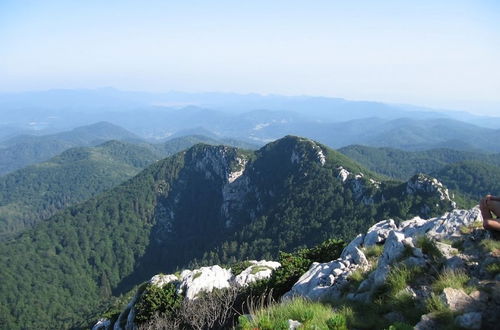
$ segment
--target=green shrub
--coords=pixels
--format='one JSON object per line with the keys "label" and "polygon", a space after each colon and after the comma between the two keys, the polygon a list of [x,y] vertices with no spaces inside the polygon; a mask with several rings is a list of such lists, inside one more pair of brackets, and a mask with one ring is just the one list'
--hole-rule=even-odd
{"label": "green shrub", "polygon": [[135,306],[136,312],[135,320],[137,323],[141,323],[151,319],[156,314],[160,315],[163,317],[173,317],[180,307],[183,300],[183,297],[178,294],[175,284],[169,283],[160,288],[160,287],[153,285],[148,285],[143,294]]}

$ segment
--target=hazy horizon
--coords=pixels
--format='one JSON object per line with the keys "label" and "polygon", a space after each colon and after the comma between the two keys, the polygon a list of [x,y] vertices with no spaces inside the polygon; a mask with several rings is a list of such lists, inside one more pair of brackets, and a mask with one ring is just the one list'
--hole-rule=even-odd
{"label": "hazy horizon", "polygon": [[170,1],[150,1],[146,3],[123,1],[71,3],[62,1],[3,1],[0,5],[0,77],[0,92],[42,91],[52,89],[93,89],[107,86],[126,91],[166,92],[170,91],[251,93],[264,94],[321,96],[396,104],[403,104],[500,116],[500,5],[493,1],[425,1],[415,3],[387,1],[375,2],[365,1],[271,2],[237,3],[222,1],[208,3],[193,1],[178,3]]}

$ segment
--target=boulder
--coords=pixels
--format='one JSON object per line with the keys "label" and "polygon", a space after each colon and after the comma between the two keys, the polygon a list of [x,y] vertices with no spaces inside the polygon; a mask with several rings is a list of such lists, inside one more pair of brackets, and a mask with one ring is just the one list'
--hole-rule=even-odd
{"label": "boulder", "polygon": [[343,250],[340,257],[341,259],[345,259],[346,257],[347,256],[352,254],[354,249],[355,248],[359,248],[363,243],[365,235],[361,234],[359,234],[356,238],[351,241]]}
{"label": "boulder", "polygon": [[263,260],[259,261],[251,260],[252,265],[248,267],[233,279],[234,284],[238,286],[243,287],[247,286],[255,281],[268,278],[272,275],[273,271],[281,266],[280,262],[269,261]]}
{"label": "boulder", "polygon": [[200,292],[211,292],[214,288],[218,289],[229,288],[232,275],[230,270],[224,269],[217,265],[209,267],[202,267],[193,271],[189,270],[184,270],[181,274],[181,282],[179,288],[179,292],[185,293],[185,297],[190,300],[195,299]]}
{"label": "boulder", "polygon": [[369,247],[378,244],[383,243],[387,238],[390,232],[397,229],[397,225],[396,227],[394,220],[390,219],[388,220],[384,220],[377,223],[368,229],[368,231],[364,239],[363,244],[364,247]]}
{"label": "boulder", "polygon": [[415,325],[414,330],[436,330],[440,329],[439,324],[432,314],[431,313],[429,314],[425,314],[421,316],[421,320]]}
{"label": "boulder", "polygon": [[454,256],[458,255],[459,251],[455,248],[454,249],[451,245],[436,241],[435,243],[436,247],[446,259],[449,259],[453,257]]}
{"label": "boulder", "polygon": [[464,292],[462,290],[451,288],[445,288],[442,292],[441,297],[446,305],[453,311],[462,311],[469,310],[474,307],[474,300]]}
{"label": "boulder", "polygon": [[290,330],[294,330],[299,328],[299,327],[303,324],[298,321],[293,320],[289,319],[288,322],[288,329]]}
{"label": "boulder", "polygon": [[405,248],[403,241],[405,237],[403,233],[395,231],[391,231],[388,236],[384,245],[384,249],[382,254],[379,259],[377,269],[374,271],[373,276],[374,286],[378,287],[384,284],[387,276],[390,270],[391,264],[398,260],[402,256],[404,252]]}
{"label": "boulder", "polygon": [[342,287],[348,282],[347,278],[351,273],[355,266],[347,267],[342,263],[341,258],[327,263],[313,263],[307,272],[302,275],[289,292],[284,295],[282,299],[289,299],[295,296],[301,296],[314,301],[328,301],[328,300],[340,297]]}

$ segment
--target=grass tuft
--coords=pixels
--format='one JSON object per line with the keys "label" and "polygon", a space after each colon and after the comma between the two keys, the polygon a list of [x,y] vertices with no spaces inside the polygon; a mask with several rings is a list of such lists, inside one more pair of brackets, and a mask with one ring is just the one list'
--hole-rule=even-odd
{"label": "grass tuft", "polygon": [[377,258],[381,256],[383,252],[384,246],[382,245],[375,244],[375,245],[368,247],[364,248],[363,251],[367,259],[373,259]]}
{"label": "grass tuft", "polygon": [[446,268],[444,271],[439,274],[437,280],[432,284],[432,288],[435,293],[441,293],[444,289],[449,287],[451,288],[464,290],[469,291],[466,285],[470,278],[463,270],[458,270]]}
{"label": "grass tuft", "polygon": [[486,266],[486,270],[490,273],[494,275],[499,274],[500,272],[500,263],[496,262],[494,263],[489,264]]}
{"label": "grass tuft", "polygon": [[280,304],[272,305],[264,309],[260,309],[253,312],[251,318],[245,320],[240,318],[239,328],[242,329],[288,329],[288,320],[290,319],[298,321],[302,323],[304,328],[309,329],[328,329],[327,321],[333,318],[336,320],[340,319],[330,306],[316,302],[312,302],[302,298],[297,298]]}
{"label": "grass tuft", "polygon": [[266,266],[253,266],[251,269],[251,274],[254,275],[258,273],[258,272],[265,271],[271,269],[270,267]]}
{"label": "grass tuft", "polygon": [[485,239],[480,242],[480,246],[482,247],[484,251],[489,252],[496,252],[500,251],[500,241],[491,239]]}
{"label": "grass tuft", "polygon": [[434,241],[430,238],[424,235],[416,238],[416,246],[422,249],[422,251],[434,260],[439,260],[443,258],[443,256],[441,252],[437,247]]}

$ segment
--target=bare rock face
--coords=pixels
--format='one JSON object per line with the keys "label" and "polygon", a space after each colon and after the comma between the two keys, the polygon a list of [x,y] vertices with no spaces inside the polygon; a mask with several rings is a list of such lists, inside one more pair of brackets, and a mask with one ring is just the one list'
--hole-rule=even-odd
{"label": "bare rock face", "polygon": [[377,223],[368,229],[368,231],[363,242],[363,247],[369,247],[378,244],[384,243],[388,236],[391,231],[397,230],[397,226],[395,224],[394,220],[390,219],[389,220],[385,220]]}
{"label": "bare rock face", "polygon": [[284,295],[282,299],[289,299],[296,296],[300,296],[317,301],[326,301],[341,297],[343,287],[348,283],[348,278],[353,271],[360,267],[365,267],[368,263],[364,254],[356,245],[362,241],[362,237],[358,237],[353,244],[348,245],[344,250],[340,258],[327,263],[313,263],[307,272],[302,275],[289,292]]}
{"label": "bare rock face", "polygon": [[233,279],[234,284],[237,286],[244,287],[256,281],[268,278],[272,275],[273,271],[280,267],[282,265],[278,262],[264,260],[258,261],[253,260],[249,262],[253,265],[248,267]]}
{"label": "bare rock face", "polygon": [[151,284],[160,287],[162,287],[167,284],[178,280],[177,276],[172,274],[166,275],[162,274],[158,274],[158,275],[153,276],[150,281]]}
{"label": "bare rock face", "polygon": [[229,288],[232,275],[230,270],[224,269],[217,265],[209,267],[202,267],[193,271],[189,270],[184,270],[181,274],[181,282],[179,286],[179,291],[185,294],[186,299],[194,300],[200,292],[211,292],[214,288],[218,289]]}

